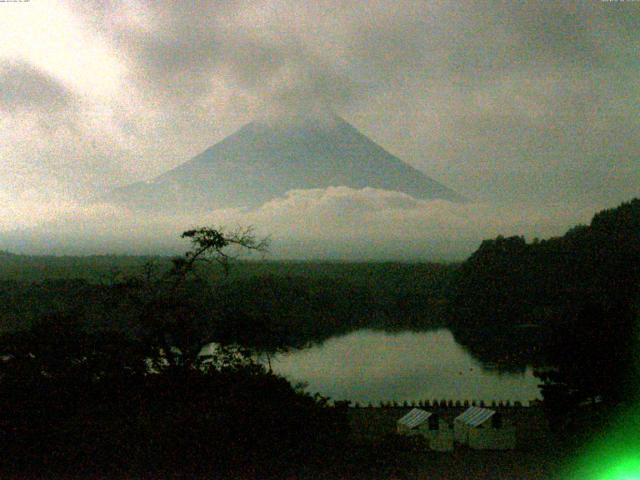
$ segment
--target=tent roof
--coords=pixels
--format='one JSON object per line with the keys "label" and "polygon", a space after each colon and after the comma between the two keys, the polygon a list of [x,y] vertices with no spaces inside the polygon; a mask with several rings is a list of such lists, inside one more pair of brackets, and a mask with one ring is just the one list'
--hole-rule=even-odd
{"label": "tent roof", "polygon": [[397,423],[408,427],[409,428],[414,428],[424,423],[433,413],[419,409],[415,408],[408,413],[397,421]]}
{"label": "tent roof", "polygon": [[470,426],[475,427],[483,423],[488,419],[493,416],[496,412],[493,410],[488,409],[479,407],[470,407],[464,412],[455,419],[456,421],[460,421]]}

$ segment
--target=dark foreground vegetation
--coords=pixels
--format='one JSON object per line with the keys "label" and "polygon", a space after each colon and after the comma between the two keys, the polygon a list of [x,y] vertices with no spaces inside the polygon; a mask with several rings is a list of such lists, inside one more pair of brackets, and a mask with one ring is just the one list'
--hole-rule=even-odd
{"label": "dark foreground vegetation", "polygon": [[[521,237],[499,238],[484,241],[478,250],[456,271],[451,294],[451,321],[458,340],[481,356],[490,355],[491,345],[497,338],[514,349],[514,355],[540,352],[542,361],[550,368],[540,369],[539,376],[544,382],[542,390],[546,403],[556,416],[554,425],[567,420],[566,414],[575,410],[579,404],[600,402],[611,405],[634,401],[639,389],[640,345],[638,341],[640,312],[640,199],[635,199],[614,209],[602,211],[594,216],[590,225],[574,227],[562,237],[528,243]],[[487,345],[467,340],[474,336],[488,340]]]}
{"label": "dark foreground vegetation", "polygon": [[[330,408],[323,396],[310,396],[255,362],[258,353],[298,348],[356,328],[417,329],[449,326],[458,341],[480,359],[508,370],[533,363],[538,366],[547,417],[561,439],[576,439],[575,444],[602,430],[616,410],[628,408],[638,396],[638,333],[640,273],[640,199],[597,214],[589,226],[576,227],[558,238],[528,243],[521,237],[489,239],[462,265],[270,263],[239,263],[229,270],[230,248],[263,251],[267,246],[245,230],[227,234],[213,229],[191,230],[183,236],[193,244],[187,255],[172,260],[150,257],[39,258],[0,254],[0,441],[4,447],[1,477],[34,478],[87,477],[99,472],[108,476],[269,478],[292,476],[361,478],[407,473],[406,452],[419,452],[419,446],[394,437],[354,438],[346,408]],[[211,356],[205,356],[202,349],[213,341],[222,346]]]}
{"label": "dark foreground vegetation", "polygon": [[[109,284],[108,297],[97,297],[94,288],[83,283],[67,292],[76,303],[75,311],[67,301],[62,310],[41,316],[24,329],[5,333],[0,339],[0,438],[3,448],[0,464],[1,478],[131,478],[280,478],[291,476],[317,477],[352,471],[354,477],[368,478],[387,469],[374,460],[389,445],[371,442],[348,449],[349,425],[346,406],[328,407],[325,397],[308,395],[255,362],[256,342],[247,347],[238,346],[238,338],[219,330],[221,310],[208,310],[213,284],[198,275],[197,264],[215,264],[227,269],[227,248],[234,245],[247,249],[261,250],[265,247],[247,231],[225,235],[214,229],[199,229],[183,234],[194,243],[191,251],[173,261],[170,269],[161,273],[147,267],[140,275],[128,276]],[[99,304],[112,315],[92,316]],[[211,352],[202,349],[213,340],[221,344]]]}
{"label": "dark foreground vegetation", "polygon": [[[215,323],[216,331],[228,330],[225,335],[243,335],[242,342],[264,343],[268,340],[263,327],[270,326],[273,346],[300,346],[325,339],[336,334],[364,327],[394,329],[415,328],[419,329],[444,325],[445,291],[454,265],[385,263],[272,262],[264,261],[235,261],[226,275],[221,264],[200,266],[188,285],[191,302],[197,302],[202,310],[217,313],[208,316],[207,321]],[[135,311],[140,302],[133,287],[171,271],[171,259],[160,257],[33,257],[0,253],[0,332],[26,328],[44,315],[54,311],[82,316],[94,325],[118,325],[123,328],[133,328],[137,319]],[[202,288],[203,282],[212,288]]]}
{"label": "dark foreground vegetation", "polygon": [[19,478],[95,478],[99,474],[113,479],[137,475],[158,478],[180,474],[184,478],[212,475],[227,475],[232,478],[277,478],[302,466],[308,469],[320,468],[325,460],[343,450],[347,432],[343,411],[326,407],[322,398],[315,398],[294,389],[289,383],[247,360],[241,353],[228,351],[209,366],[190,368],[185,365],[167,364],[155,373],[148,373],[149,345],[110,333],[88,335],[58,319],[49,319],[54,323],[37,326],[31,332],[4,339],[11,344],[6,350],[11,357],[3,367],[2,397],[0,401],[0,432],[3,446],[2,465],[3,477],[13,475]]}

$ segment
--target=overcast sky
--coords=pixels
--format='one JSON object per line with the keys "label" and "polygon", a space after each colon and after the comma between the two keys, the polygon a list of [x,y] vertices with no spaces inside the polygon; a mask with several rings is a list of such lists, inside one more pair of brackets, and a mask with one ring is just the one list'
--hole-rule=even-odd
{"label": "overcast sky", "polygon": [[[51,1],[35,0],[25,3],[0,3],[0,226],[23,226],[74,206],[83,197],[161,173],[185,161],[253,119],[294,109],[331,108],[383,147],[440,182],[483,205],[517,205],[528,213],[535,204],[553,212],[609,207],[640,194],[640,2],[584,1],[481,2],[297,0],[180,2]],[[568,223],[583,218],[586,210],[562,218]]]}

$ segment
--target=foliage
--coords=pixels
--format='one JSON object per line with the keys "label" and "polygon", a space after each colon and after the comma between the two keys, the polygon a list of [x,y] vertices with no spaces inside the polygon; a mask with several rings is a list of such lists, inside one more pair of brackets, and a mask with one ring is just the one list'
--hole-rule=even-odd
{"label": "foliage", "polygon": [[[508,343],[524,351],[537,343],[542,346],[546,364],[555,368],[541,369],[538,376],[544,381],[543,392],[547,406],[559,416],[576,409],[581,403],[597,398],[613,404],[636,395],[638,384],[638,308],[640,296],[640,199],[635,199],[616,208],[597,213],[589,226],[579,226],[570,230],[562,237],[528,243],[521,237],[499,238],[483,242],[480,247],[457,271],[452,290],[451,313],[458,339],[464,342],[465,332],[473,332],[480,337],[492,331],[503,331]],[[538,333],[538,340],[526,335],[519,343],[516,336],[508,340],[509,333],[517,330]]]}
{"label": "foliage", "polygon": [[594,216],[590,226],[575,227],[562,237],[528,243],[521,237],[498,237],[494,240],[486,240],[456,272],[451,291],[451,313],[457,324],[465,327],[495,325],[534,324],[546,326],[556,322],[564,313],[588,302],[596,302],[603,305],[628,304],[636,298],[640,273],[640,199],[636,199],[615,209],[602,211]]}
{"label": "foliage", "polygon": [[109,332],[87,334],[67,319],[51,318],[29,331],[3,337],[0,346],[3,353],[0,388],[0,430],[4,439],[3,467],[5,472],[46,472],[50,475],[68,473],[79,474],[174,471],[242,472],[258,466],[276,471],[302,461],[313,462],[329,454],[345,436],[346,425],[339,412],[326,407],[324,399],[307,395],[293,389],[286,380],[269,373],[249,360],[212,362],[208,368],[196,369],[173,365],[154,373],[147,368],[147,345]]}
{"label": "foliage", "polygon": [[120,297],[119,311],[128,311],[128,328],[119,329],[117,325],[93,324],[83,310],[47,315],[35,322],[30,329],[6,333],[0,337],[0,434],[3,444],[2,473],[29,476],[93,476],[98,473],[119,476],[140,475],[228,475],[234,478],[279,476],[301,464],[312,468],[343,449],[348,425],[343,411],[328,407],[324,397],[306,395],[253,361],[242,347],[220,347],[208,356],[200,356],[201,348],[213,339],[208,310],[203,309],[203,292],[214,291],[213,285],[197,277],[196,260],[229,261],[225,248],[232,245],[254,249],[265,248],[246,231],[229,237],[212,228],[184,232],[195,247],[163,275],[150,266],[139,275],[122,278],[98,291],[92,302],[105,293],[107,301]]}
{"label": "foliage", "polygon": [[[198,261],[195,272],[177,290],[181,295],[184,317],[188,311],[192,322],[211,327],[210,334],[219,342],[230,343],[237,341],[260,350],[272,351],[321,341],[333,335],[362,327],[392,329],[408,328],[423,329],[444,325],[444,298],[446,285],[456,267],[429,264],[373,263],[253,262],[237,260],[226,276],[223,268],[215,261]],[[123,271],[110,273],[106,265],[92,276],[76,280],[72,277],[90,269],[91,258],[84,259],[83,269],[76,269],[75,259],[67,258],[70,278],[26,283],[38,259],[27,256],[18,280],[0,282],[0,330],[25,329],[43,314],[51,311],[80,314],[95,328],[117,328],[125,332],[140,330],[140,310],[156,287],[158,279],[167,276],[162,289],[169,290],[171,262],[161,259],[145,259],[147,263],[130,264],[116,263]],[[39,258],[38,268],[44,270],[53,269],[49,258]],[[8,266],[0,261],[0,276],[9,274]],[[161,295],[156,308],[161,308]]]}

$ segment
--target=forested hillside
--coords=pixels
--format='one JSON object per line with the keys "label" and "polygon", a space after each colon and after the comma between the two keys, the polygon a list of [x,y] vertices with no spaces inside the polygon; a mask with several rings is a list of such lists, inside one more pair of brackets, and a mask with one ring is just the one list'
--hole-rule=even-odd
{"label": "forested hillside", "polygon": [[449,318],[458,340],[479,356],[499,358],[505,351],[517,356],[527,352],[541,355],[541,361],[556,369],[539,374],[545,383],[543,393],[550,404],[564,412],[583,401],[596,399],[613,404],[636,397],[638,387],[639,357],[638,324],[640,316],[640,199],[635,199],[616,208],[597,213],[589,225],[574,227],[562,237],[528,243],[521,237],[499,238],[484,241],[478,250],[456,271],[450,295]]}
{"label": "forested hillside", "polygon": [[[213,288],[190,282],[190,297],[200,316],[207,319],[226,340],[250,340],[265,347],[276,344],[298,346],[359,327],[399,328],[443,325],[444,297],[448,281],[455,266],[430,264],[297,262],[240,261],[234,263],[226,276],[221,266],[214,265],[199,270],[199,278],[211,284]],[[0,316],[0,330],[7,331],[25,329],[46,314],[72,314],[95,328],[108,327],[133,328],[137,313],[137,300],[126,293],[148,275],[157,277],[171,268],[171,259],[164,257],[129,257],[107,256],[81,257],[33,257],[5,254],[0,256]]]}
{"label": "forested hillside", "polygon": [[451,314],[457,325],[468,327],[481,326],[509,326],[527,324],[548,325],[556,322],[558,317],[593,302],[608,306],[632,302],[637,297],[640,274],[640,199],[635,199],[616,208],[596,213],[590,225],[574,227],[561,237],[527,243],[523,237],[498,237],[492,240],[486,240],[456,272],[451,295]]}

